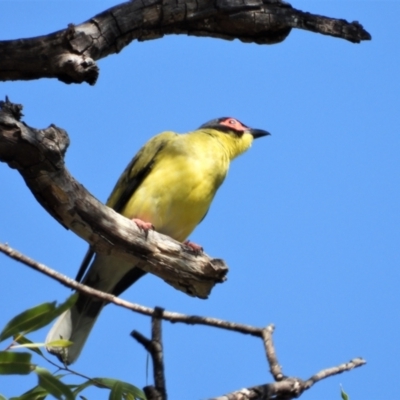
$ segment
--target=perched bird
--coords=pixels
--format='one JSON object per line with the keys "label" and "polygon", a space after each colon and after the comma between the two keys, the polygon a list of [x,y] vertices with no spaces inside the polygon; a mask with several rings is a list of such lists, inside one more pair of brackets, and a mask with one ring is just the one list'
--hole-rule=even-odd
{"label": "perched bird", "polygon": [[[150,139],[131,161],[119,179],[106,204],[128,218],[133,220],[142,228],[146,230],[152,228],[179,241],[184,241],[205,216],[216,193],[226,176],[231,160],[249,149],[254,139],[268,135],[267,131],[250,128],[234,118],[224,117],[205,123],[197,130],[184,134],[178,134],[170,131],[164,132]],[[106,303],[80,293],[78,299],[72,308],[60,316],[51,329],[46,339],[46,343],[62,338],[74,342],[71,346],[64,349],[48,346],[48,350],[57,355],[60,360],[67,364],[71,364],[77,359],[100,312]],[[90,248],[83,261],[76,280],[97,289],[118,296],[146,273],[132,264],[112,256],[95,254]]]}

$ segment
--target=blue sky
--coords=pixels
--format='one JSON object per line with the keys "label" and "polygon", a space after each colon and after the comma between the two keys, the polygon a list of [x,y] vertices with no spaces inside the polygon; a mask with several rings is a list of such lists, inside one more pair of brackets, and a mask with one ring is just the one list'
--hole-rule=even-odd
{"label": "blue sky", "polygon": [[[172,311],[209,316],[260,326],[275,323],[277,353],[285,374],[307,378],[319,370],[361,356],[369,362],[364,367],[317,384],[302,399],[338,400],[341,383],[352,399],[393,399],[393,387],[381,382],[396,382],[400,363],[399,331],[400,231],[400,146],[399,123],[400,97],[398,20],[400,1],[292,1],[294,7],[318,14],[358,21],[371,33],[374,40],[357,45],[341,40],[295,29],[281,45],[263,46],[203,38],[173,36],[128,46],[121,53],[99,61],[100,76],[96,85],[66,85],[55,80],[1,83],[0,97],[24,104],[25,123],[41,129],[53,123],[67,130],[72,141],[65,160],[70,171],[95,197],[105,201],[114,183],[133,155],[152,136],[164,130],[188,131],[215,117],[231,115],[251,126],[268,130],[273,135],[256,141],[250,151],[235,161],[205,220],[190,238],[203,246],[208,254],[225,259],[230,268],[227,282],[216,287],[208,300],[191,299],[150,275],[123,294],[122,298],[149,306],[161,306]],[[171,400],[201,399],[271,381],[260,340],[211,328],[164,324],[167,387]],[[0,164],[1,196],[0,240],[73,278],[88,245],[54,221],[37,203],[16,171]],[[149,319],[111,305],[103,311],[74,369],[91,376],[108,376],[126,380],[142,388],[146,383],[146,352],[128,336],[133,329],[149,334]],[[0,39],[12,39],[46,34],[84,21],[118,2],[106,1],[14,1],[0,1]],[[0,255],[1,326],[20,311],[46,301],[62,301],[71,293],[67,288]],[[0,378],[0,394],[15,396],[36,384],[36,376]],[[108,392],[87,391],[88,398],[107,399]],[[46,329],[33,334],[30,339],[43,342]]]}

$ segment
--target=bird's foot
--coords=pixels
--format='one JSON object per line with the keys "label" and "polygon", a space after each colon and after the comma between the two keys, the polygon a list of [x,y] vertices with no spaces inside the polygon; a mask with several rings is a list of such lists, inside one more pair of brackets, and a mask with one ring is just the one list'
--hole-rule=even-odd
{"label": "bird's foot", "polygon": [[148,234],[149,229],[150,230],[154,230],[155,229],[152,223],[143,221],[143,220],[137,218],[133,218],[132,221],[135,222],[139,229],[143,230],[145,234],[146,238]]}
{"label": "bird's foot", "polygon": [[195,243],[189,241],[189,240],[185,240],[187,241],[183,242],[186,246],[190,248],[191,250],[197,254],[199,254],[203,252],[203,247]]}

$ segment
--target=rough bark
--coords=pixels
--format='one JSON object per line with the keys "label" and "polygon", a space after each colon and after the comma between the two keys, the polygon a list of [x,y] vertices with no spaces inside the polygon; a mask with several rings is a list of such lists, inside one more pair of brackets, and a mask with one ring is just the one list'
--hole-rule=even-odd
{"label": "rough bark", "polygon": [[64,157],[70,141],[66,131],[53,125],[46,129],[40,130],[32,128],[20,121],[22,106],[1,102],[0,119],[0,161],[6,162],[11,168],[17,169],[40,204],[60,223],[66,228],[71,230],[90,244],[96,252],[115,255],[136,264],[144,270],[158,276],[177,289],[196,297],[207,298],[214,285],[224,281],[228,268],[222,260],[209,258],[205,253],[198,254],[185,245],[154,231],[144,234],[134,223],[98,201],[80,184],[70,174],[64,164]]}
{"label": "rough bark", "polygon": [[342,19],[336,19],[312,14],[295,9],[288,3],[277,0],[135,0],[111,8],[76,26],[70,24],[68,28],[48,35],[34,38],[4,41],[0,42],[0,80],[26,80],[42,78],[56,78],[66,83],[95,83],[99,73],[95,60],[117,53],[135,39],[141,41],[159,38],[167,34],[184,34],[196,36],[205,36],[229,40],[238,39],[244,42],[263,44],[274,44],[283,41],[294,27],[344,39],[354,43],[371,39],[370,34],[357,22],[350,23]]}

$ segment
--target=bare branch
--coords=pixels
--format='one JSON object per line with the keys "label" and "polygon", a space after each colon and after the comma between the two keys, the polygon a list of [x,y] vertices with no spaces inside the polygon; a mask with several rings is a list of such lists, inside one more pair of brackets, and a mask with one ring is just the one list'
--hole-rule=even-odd
{"label": "bare branch", "polygon": [[156,389],[161,393],[161,400],[167,400],[166,384],[165,377],[165,371],[163,353],[162,330],[162,321],[163,309],[159,307],[155,307],[154,314],[152,317],[152,348],[153,346],[152,356],[154,368],[154,380]]}
{"label": "bare branch", "polygon": [[344,363],[338,366],[325,369],[321,371],[314,375],[306,381],[304,383],[308,390],[313,384],[314,384],[323,379],[325,379],[331,376],[337,375],[342,373],[348,371],[366,364],[365,360],[361,358],[356,358],[351,360],[347,363]]}
{"label": "bare branch", "polygon": [[120,4],[107,10],[76,26],[70,24],[68,28],[48,35],[34,38],[4,41],[0,42],[0,80],[27,80],[45,77],[58,79],[66,83],[96,83],[99,71],[94,61],[112,54],[117,53],[135,39],[141,41],[163,37],[167,34],[185,34],[195,36],[204,36],[262,44],[274,44],[283,41],[293,28],[297,28],[345,39],[355,43],[372,38],[357,21],[350,23],[344,20],[315,15],[292,8],[290,4],[280,0],[188,0],[184,1],[158,0],[136,0]]}
{"label": "bare branch", "polygon": [[[16,260],[37,271],[42,273],[59,282],[65,286],[78,291],[125,308],[144,315],[153,316],[155,312],[155,309],[126,301],[112,295],[92,288],[82,284],[24,255],[6,244],[0,243],[0,252]],[[192,325],[196,324],[216,327],[218,328],[253,335],[251,336],[261,337],[263,329],[247,325],[235,323],[214,318],[189,315],[173,312],[163,311],[161,319],[176,323],[178,322]]]}
{"label": "bare branch", "polygon": [[[306,390],[310,389],[312,385],[322,379],[328,378],[330,376],[351,370],[366,364],[366,361],[360,358],[357,358],[347,363],[334,367],[323,370],[313,376],[313,377],[306,381],[293,377],[287,377],[278,382],[256,386],[249,388],[244,388],[234,392],[218,397],[209,400],[267,400],[271,399],[278,400],[288,400],[297,398]],[[315,380],[313,379],[318,376]]]}
{"label": "bare branch", "polygon": [[272,340],[272,336],[274,329],[274,325],[270,325],[262,330],[262,336],[265,348],[270,371],[276,382],[239,390],[211,400],[266,400],[270,399],[279,400],[287,400],[299,397],[304,391],[309,389],[312,385],[321,380],[326,378],[352,369],[363,365],[367,362],[361,358],[354,359],[349,362],[335,367],[324,369],[305,381],[296,377],[285,377],[278,362],[275,349]]}
{"label": "bare branch", "polygon": [[209,400],[267,400],[271,399],[278,400],[288,400],[300,396],[301,392],[301,386],[298,380],[293,378],[288,378],[282,381],[269,384],[261,385],[248,388],[244,388],[234,392],[218,397]]}
{"label": "bare branch", "polygon": [[150,340],[145,337],[137,331],[132,331],[131,336],[144,346],[151,356],[153,363],[153,373],[155,386],[148,386],[143,389],[146,395],[148,400],[166,400],[167,398],[165,378],[163,354],[162,333],[162,321],[163,309],[156,307],[154,310],[154,314],[152,317],[152,339]]}
{"label": "bare branch", "polygon": [[281,381],[284,377],[276,356],[275,349],[273,344],[272,335],[275,328],[273,323],[262,330],[262,337],[265,349],[268,362],[270,367],[270,371],[276,382],[277,381]]}
{"label": "bare branch", "polygon": [[[195,324],[211,326],[263,338],[270,369],[273,374],[276,382],[239,390],[210,400],[264,400],[268,399],[281,400],[286,400],[298,397],[320,380],[345,372],[363,365],[367,362],[360,357],[338,366],[322,370],[305,381],[295,377],[285,377],[280,369],[272,341],[273,324],[264,329],[256,327],[208,317],[193,316],[162,310],[158,308],[154,309],[137,304],[128,302],[112,295],[102,292],[81,284],[31,259],[6,245],[0,243],[0,252],[58,281],[68,287],[141,314],[153,317],[152,334],[152,341],[135,331],[132,336],[138,341],[152,354],[154,353],[153,360],[156,387],[148,387],[147,396],[152,399],[164,400],[163,393],[165,389],[165,382],[162,352],[161,329],[161,319],[175,323],[179,322],[193,325]],[[155,342],[159,343],[159,347],[153,347]]]}
{"label": "bare branch", "polygon": [[134,223],[98,201],[80,184],[71,176],[64,164],[64,158],[69,142],[66,131],[53,125],[46,129],[40,130],[34,129],[19,121],[22,107],[8,102],[0,102],[0,144],[0,161],[6,162],[12,168],[17,169],[40,204],[60,223],[88,242],[97,253],[113,255],[130,262],[146,271],[158,276],[175,288],[189,295],[201,298],[207,298],[215,284],[224,281],[228,268],[223,260],[211,258],[204,253],[198,254],[185,245],[155,231],[149,231],[146,236]]}

